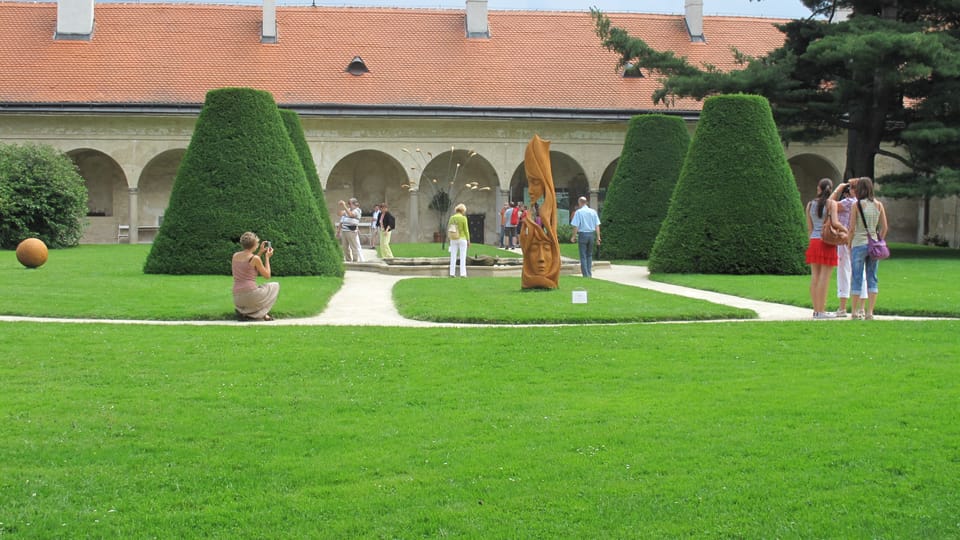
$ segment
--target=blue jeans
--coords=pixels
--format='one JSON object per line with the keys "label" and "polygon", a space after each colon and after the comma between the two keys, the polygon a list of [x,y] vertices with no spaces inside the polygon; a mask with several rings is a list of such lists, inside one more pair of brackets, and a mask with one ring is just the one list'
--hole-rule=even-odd
{"label": "blue jeans", "polygon": [[589,232],[578,232],[578,244],[581,272],[584,277],[592,277],[592,261],[593,253],[596,241],[596,236],[594,231]]}
{"label": "blue jeans", "polygon": [[878,293],[878,260],[868,257],[868,245],[861,245],[859,246],[854,246],[851,251],[851,258],[852,280],[851,290],[855,292],[862,291],[862,287],[864,268],[866,269],[867,289],[868,293]]}

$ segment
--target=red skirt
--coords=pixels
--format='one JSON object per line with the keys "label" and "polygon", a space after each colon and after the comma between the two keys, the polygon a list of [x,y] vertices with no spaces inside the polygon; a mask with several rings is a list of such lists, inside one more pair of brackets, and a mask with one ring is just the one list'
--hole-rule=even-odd
{"label": "red skirt", "polygon": [[837,246],[825,243],[819,238],[811,238],[806,252],[806,264],[818,264],[832,266],[838,266],[838,257]]}

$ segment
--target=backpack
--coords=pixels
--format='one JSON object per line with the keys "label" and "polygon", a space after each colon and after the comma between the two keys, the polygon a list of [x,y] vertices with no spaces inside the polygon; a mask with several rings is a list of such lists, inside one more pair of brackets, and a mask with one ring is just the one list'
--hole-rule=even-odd
{"label": "backpack", "polygon": [[514,208],[510,216],[510,222],[511,226],[516,226],[519,222],[520,214],[521,212],[519,206],[518,208]]}
{"label": "backpack", "polygon": [[459,229],[456,224],[451,222],[448,226],[447,232],[448,240],[459,240],[460,236]]}

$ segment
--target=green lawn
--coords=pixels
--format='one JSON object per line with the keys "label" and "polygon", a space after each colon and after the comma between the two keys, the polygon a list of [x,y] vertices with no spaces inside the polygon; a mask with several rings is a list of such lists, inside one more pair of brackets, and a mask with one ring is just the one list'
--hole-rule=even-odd
{"label": "green lawn", "polygon": [[[960,275],[960,250],[901,244],[892,244],[892,258],[880,262],[878,270],[879,292],[875,313],[880,314],[894,314],[910,316],[931,316],[960,317],[960,287],[956,283],[956,276]],[[810,276],[744,276],[685,274],[653,274],[650,279],[705,290],[716,291],[743,297],[812,308],[809,293]],[[828,309],[836,309],[838,302],[836,296],[835,271],[828,292]]]}
{"label": "green lawn", "polygon": [[[21,538],[640,538],[959,538],[960,425],[956,421],[960,390],[960,320],[915,322],[884,321],[856,324],[793,322],[411,329],[362,327],[214,326],[0,323],[0,535]],[[0,258],[5,287],[0,312],[22,309],[75,317],[91,308],[138,318],[202,318],[229,310],[229,277],[144,276],[138,272],[148,246],[85,246],[55,251],[42,269],[24,270],[7,251]],[[708,307],[609,283],[565,277],[562,291],[519,291],[515,279],[422,279],[403,281],[395,290],[400,305],[415,297],[438,311],[448,304],[472,307],[475,313],[524,313],[591,308],[616,297],[638,309],[698,311]],[[881,298],[892,309],[935,310],[950,292],[957,261],[903,256],[881,263]],[[318,311],[339,285],[338,279],[281,277],[285,310]],[[912,305],[882,292],[899,264],[907,265],[920,292]],[[809,278],[777,277],[772,283],[803,298]],[[570,290],[581,283],[589,288],[589,304],[571,305]],[[755,291],[766,278],[739,277]]]}
{"label": "green lawn", "polygon": [[[448,244],[432,243],[399,243],[397,244],[391,244],[391,249],[395,257],[442,257],[449,258]],[[516,251],[500,249],[494,246],[483,244],[471,243],[468,252],[468,256],[474,256],[485,255],[504,258],[518,258],[522,255]]]}
{"label": "green lawn", "polygon": [[[523,290],[518,277],[504,277],[475,279],[423,278],[403,280],[394,285],[394,302],[401,315],[413,319],[435,321],[499,324],[563,323],[567,324],[756,318],[755,312],[694,299],[675,296],[631,286],[577,276],[562,276],[560,288],[555,290]],[[587,295],[587,303],[572,303],[574,290],[581,291]]]}
{"label": "green lawn", "polygon": [[[143,273],[143,264],[150,249],[150,245],[82,245],[76,248],[51,250],[46,264],[36,269],[27,269],[19,264],[13,251],[0,251],[0,271],[4,284],[4,293],[0,298],[0,314],[29,316],[171,320],[215,320],[235,318],[231,292],[232,280],[231,276],[189,276],[149,275]],[[280,318],[312,316],[319,313],[342,284],[341,278],[317,277],[277,277],[281,284],[281,292],[272,314]]]}
{"label": "green lawn", "polygon": [[0,412],[0,535],[22,538],[950,538],[960,537],[960,455],[958,322],[875,322],[867,340],[862,325],[800,322],[570,327],[437,329],[246,326],[222,327],[0,323]]}

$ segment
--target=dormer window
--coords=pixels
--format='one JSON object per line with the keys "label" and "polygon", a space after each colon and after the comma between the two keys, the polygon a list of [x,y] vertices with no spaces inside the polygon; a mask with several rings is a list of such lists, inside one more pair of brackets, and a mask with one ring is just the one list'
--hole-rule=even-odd
{"label": "dormer window", "polygon": [[622,75],[623,78],[643,78],[644,76],[641,71],[639,66],[633,63],[634,62],[630,62],[625,65]]}
{"label": "dormer window", "polygon": [[345,71],[355,76],[359,76],[370,71],[360,56],[355,56],[345,69]]}

